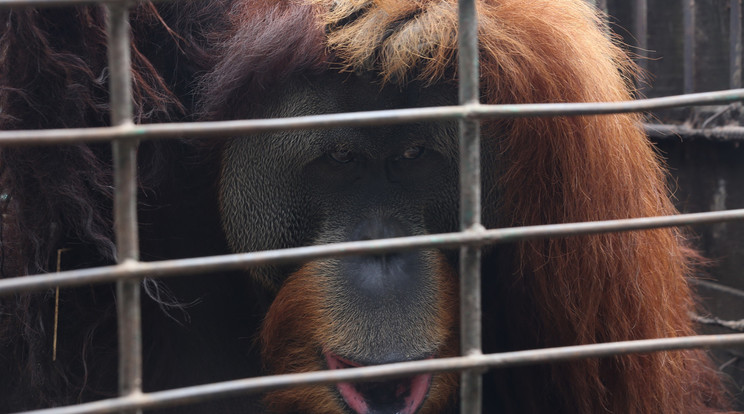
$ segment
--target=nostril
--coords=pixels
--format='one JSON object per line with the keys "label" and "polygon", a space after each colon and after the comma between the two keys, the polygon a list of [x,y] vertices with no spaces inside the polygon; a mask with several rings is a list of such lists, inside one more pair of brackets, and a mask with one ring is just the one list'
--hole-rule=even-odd
{"label": "nostril", "polygon": [[367,297],[379,299],[384,298],[396,298],[406,304],[408,298],[421,288],[420,284],[422,279],[419,254],[415,253],[400,253],[369,256],[355,256],[342,259],[342,272],[350,283],[354,291]]}
{"label": "nostril", "polygon": [[[421,252],[398,252],[375,255],[353,256],[341,259],[341,269],[340,274],[344,275],[345,280],[350,288],[349,293],[377,301],[384,298],[408,303],[422,287],[423,279],[422,271],[423,267]],[[379,215],[361,220],[354,228],[350,235],[350,240],[357,241],[389,238],[406,236],[411,234],[398,219],[392,217]]]}

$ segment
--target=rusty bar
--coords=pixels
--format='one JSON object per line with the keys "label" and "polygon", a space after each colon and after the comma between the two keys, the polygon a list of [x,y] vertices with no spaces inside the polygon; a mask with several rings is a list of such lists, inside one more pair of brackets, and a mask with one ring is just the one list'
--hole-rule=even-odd
{"label": "rusty bar", "polygon": [[730,0],[730,75],[730,79],[729,88],[741,88],[742,84],[742,0]]}
{"label": "rusty bar", "polygon": [[682,0],[683,22],[684,33],[683,38],[683,93],[688,94],[693,93],[695,89],[694,74],[695,76],[695,57],[696,53],[695,42],[696,23],[695,14],[695,0]]}
{"label": "rusty bar", "polygon": [[640,70],[641,75],[638,80],[636,86],[640,96],[644,96],[647,92],[647,85],[644,79],[648,71],[648,7],[647,0],[634,0],[634,7],[633,24],[634,36],[637,42],[636,55],[636,63]]}
{"label": "rusty bar", "polygon": [[285,130],[322,129],[345,126],[373,126],[442,120],[531,117],[546,116],[570,116],[636,112],[696,105],[708,105],[725,104],[744,100],[744,89],[738,89],[619,102],[589,103],[553,103],[447,106],[317,115],[282,118],[227,121],[114,126],[110,127],[63,129],[0,131],[0,146],[66,144],[77,142],[105,142],[114,139],[129,139],[208,138],[234,136]]}
{"label": "rusty bar", "polygon": [[725,348],[744,345],[744,334],[727,334],[641,340],[550,348],[502,353],[404,362],[384,365],[294,374],[288,374],[250,378],[195,386],[104,400],[72,406],[25,412],[28,414],[94,414],[114,413],[121,410],[162,408],[261,392],[303,384],[328,384],[358,380],[369,380],[409,376],[426,372],[443,372],[482,368],[501,368],[549,363],[590,358],[598,358],[635,353],[645,353],[696,348]]}
{"label": "rusty bar", "polygon": [[[117,246],[117,261],[121,263],[136,262],[139,257],[137,218],[137,164],[136,159],[137,141],[120,139],[112,142],[114,169],[114,223]],[[112,126],[124,126],[132,124],[132,99],[130,41],[130,36],[128,2],[106,5],[106,17],[108,41],[108,61],[110,76],[110,90],[111,122]],[[121,396],[136,395],[142,392],[142,361],[140,291],[138,278],[127,280],[117,280],[117,308],[119,367],[119,392]],[[140,409],[125,412],[140,413]]]}
{"label": "rusty bar", "polygon": [[[480,123],[478,119],[467,118],[459,120],[460,182],[460,227],[462,232],[476,232],[482,228],[481,221],[480,132]],[[481,251],[478,245],[466,245],[460,247],[460,332],[461,354],[465,356],[481,355],[481,294],[480,290],[481,270]],[[479,106],[479,72],[478,25],[475,0],[458,0],[458,54],[459,100],[460,105]],[[482,376],[479,370],[461,371],[460,400],[460,412],[478,414],[482,412]]]}
{"label": "rusty bar", "polygon": [[592,234],[651,229],[657,228],[744,220],[744,209],[722,211],[591,222],[542,225],[485,230],[480,232],[450,233],[342,243],[206,257],[150,262],[128,262],[120,265],[0,279],[0,296],[19,292],[77,285],[110,282],[121,279],[133,279],[183,276],[221,270],[237,270],[266,265],[292,263],[325,257],[367,254],[378,254],[395,251],[432,247],[443,248],[457,248],[464,244],[473,245],[497,244],[544,238],[553,238]]}

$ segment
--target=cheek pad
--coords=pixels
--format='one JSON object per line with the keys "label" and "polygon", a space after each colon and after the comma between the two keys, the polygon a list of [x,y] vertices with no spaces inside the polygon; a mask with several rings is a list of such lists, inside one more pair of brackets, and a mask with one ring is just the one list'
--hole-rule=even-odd
{"label": "cheek pad", "polygon": [[219,183],[219,201],[222,226],[231,249],[235,252],[246,252],[299,246],[304,242],[299,235],[308,234],[311,229],[303,228],[313,222],[305,193],[293,169],[279,161],[266,158],[267,150],[258,150],[258,146],[245,142],[249,139],[235,140],[226,146],[222,158],[221,173]]}

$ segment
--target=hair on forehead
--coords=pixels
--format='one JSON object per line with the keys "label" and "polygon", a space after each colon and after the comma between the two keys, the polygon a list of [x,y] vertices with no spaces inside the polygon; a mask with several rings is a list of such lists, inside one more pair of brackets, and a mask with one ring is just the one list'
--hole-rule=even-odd
{"label": "hair on forehead", "polygon": [[412,80],[422,81],[429,84],[441,80],[447,71],[453,66],[457,42],[457,3],[449,1],[364,1],[332,2],[321,0],[310,0],[317,4],[323,4],[320,18],[328,33],[327,43],[345,70],[378,72],[384,82],[404,84]]}
{"label": "hair on forehead", "polygon": [[219,50],[221,57],[218,64],[200,80],[201,87],[201,108],[204,117],[214,119],[238,117],[236,111],[245,110],[245,104],[259,100],[276,84],[287,79],[293,74],[309,71],[318,72],[327,68],[327,56],[323,30],[317,19],[316,7],[306,1],[290,0],[286,1],[259,0],[238,2],[234,6],[230,18],[231,28],[221,35]]}

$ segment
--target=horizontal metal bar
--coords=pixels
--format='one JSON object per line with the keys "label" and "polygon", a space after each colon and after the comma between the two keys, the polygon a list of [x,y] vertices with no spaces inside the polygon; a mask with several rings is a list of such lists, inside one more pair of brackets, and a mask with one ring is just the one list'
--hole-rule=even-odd
{"label": "horizontal metal bar", "polygon": [[126,279],[138,279],[146,277],[167,277],[188,275],[220,270],[237,270],[266,265],[301,261],[324,257],[374,254],[427,247],[448,248],[457,248],[463,245],[481,245],[506,243],[524,240],[626,231],[740,220],[744,220],[744,209],[617,220],[531,226],[396,238],[342,243],[206,257],[150,262],[127,262],[119,265],[10,278],[0,280],[0,296],[18,292],[65,286],[109,282]]}
{"label": "horizontal metal bar", "polygon": [[656,124],[644,124],[644,128],[648,136],[654,138],[701,138],[713,141],[733,141],[744,140],[744,127],[738,126],[726,126],[698,129],[682,125]]}
{"label": "horizontal metal bar", "polygon": [[640,340],[531,350],[405,362],[384,365],[326,371],[258,377],[195,386],[110,399],[70,406],[26,412],[38,414],[69,414],[108,413],[137,408],[154,409],[267,391],[297,385],[329,384],[349,381],[382,379],[413,375],[426,372],[447,372],[484,367],[493,368],[503,368],[591,358],[597,358],[634,353],[644,353],[695,348],[720,348],[744,345],[744,334],[728,334]]}
{"label": "horizontal metal bar", "polygon": [[694,322],[698,324],[718,327],[722,327],[732,331],[744,332],[744,319],[734,320],[725,320],[718,317],[708,317],[692,314],[691,317]]}
{"label": "horizontal metal bar", "polygon": [[744,89],[731,90],[618,102],[485,105],[480,104],[388,110],[281,118],[227,121],[136,125],[93,128],[0,131],[0,145],[28,145],[107,141],[115,139],[199,138],[233,136],[282,130],[319,129],[346,126],[373,126],[428,121],[467,119],[594,115],[616,113],[639,112],[655,109],[700,105],[722,104],[744,100]]}
{"label": "horizontal metal bar", "polygon": [[690,279],[690,284],[697,287],[701,287],[708,290],[713,290],[724,295],[735,296],[737,300],[744,300],[744,291],[739,289],[738,289],[718,283],[707,280],[701,279]]}

